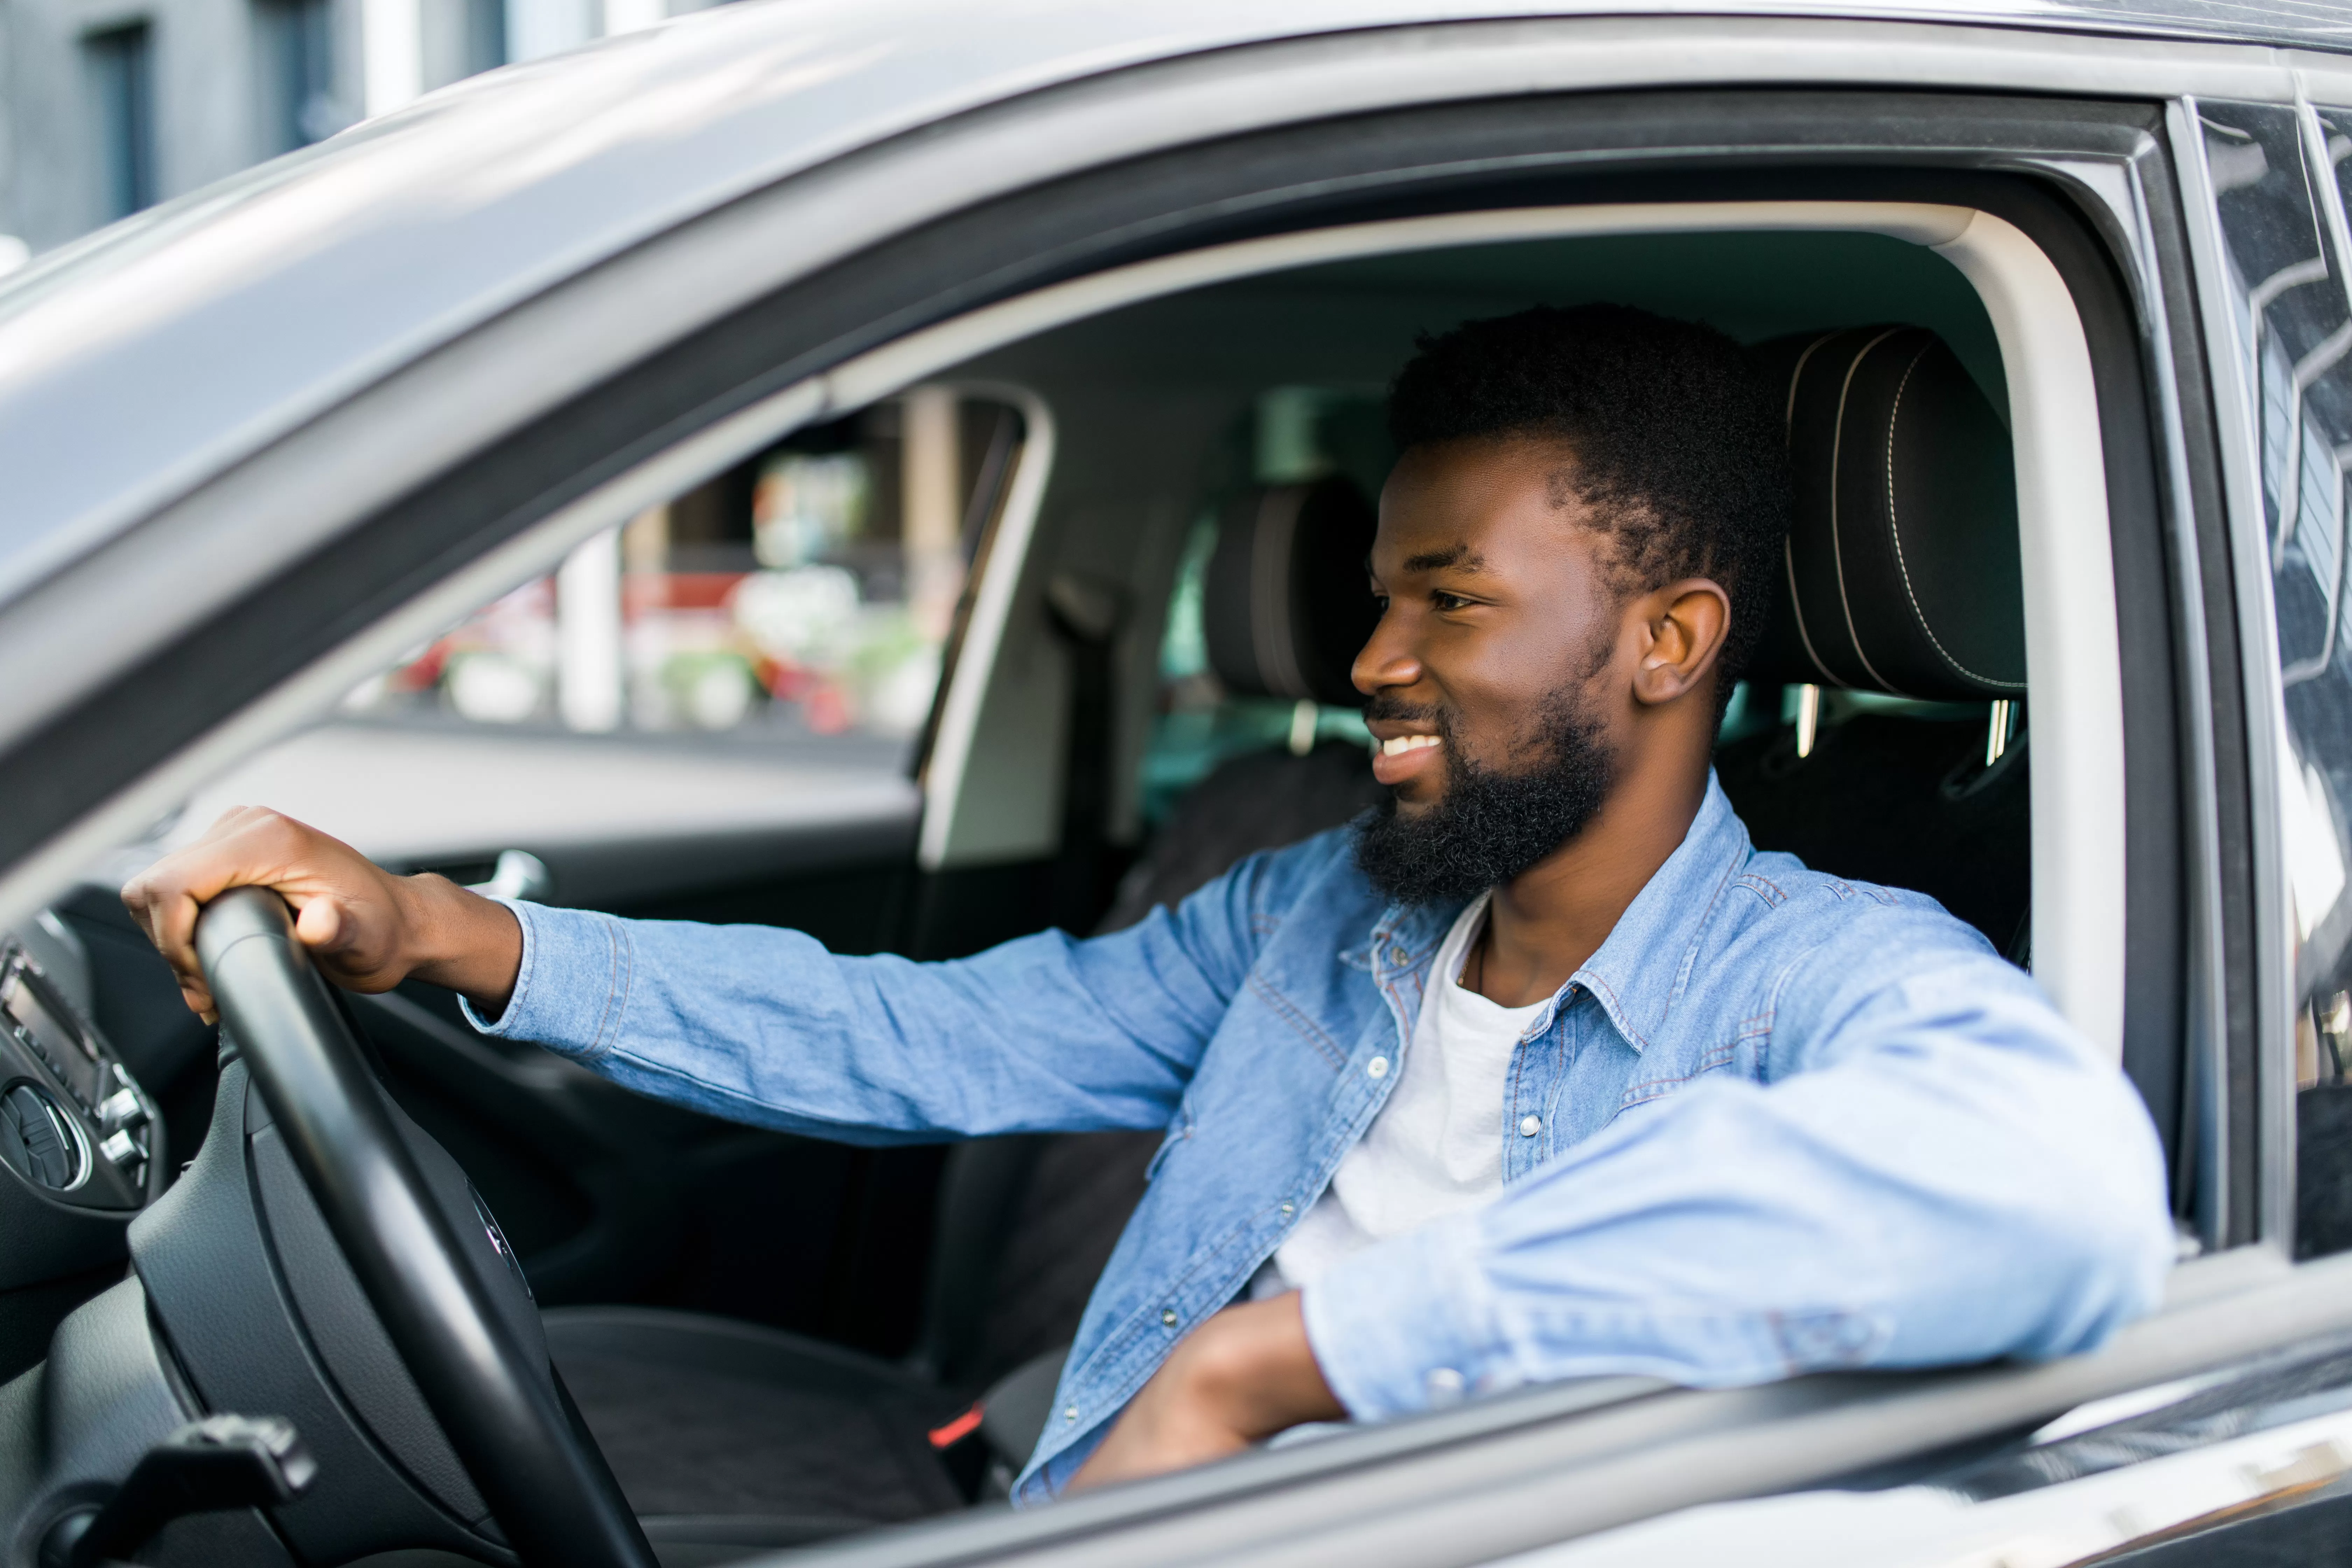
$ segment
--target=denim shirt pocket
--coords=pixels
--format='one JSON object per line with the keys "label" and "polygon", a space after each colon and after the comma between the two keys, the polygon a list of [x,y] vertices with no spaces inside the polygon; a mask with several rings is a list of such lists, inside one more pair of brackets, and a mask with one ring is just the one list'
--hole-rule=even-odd
{"label": "denim shirt pocket", "polygon": [[1180,1103],[1176,1115],[1160,1144],[1147,1165],[1144,1175],[1147,1184],[1155,1180],[1165,1162],[1179,1144],[1191,1139],[1194,1130],[1194,1120],[1191,1104],[1188,1100]]}

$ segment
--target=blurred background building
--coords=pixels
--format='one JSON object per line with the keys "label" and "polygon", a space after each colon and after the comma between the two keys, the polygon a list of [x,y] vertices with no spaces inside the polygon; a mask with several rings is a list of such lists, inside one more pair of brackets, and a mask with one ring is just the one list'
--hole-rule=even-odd
{"label": "blurred background building", "polygon": [[655,23],[709,0],[0,0],[0,270],[132,212],[315,141],[465,76]]}

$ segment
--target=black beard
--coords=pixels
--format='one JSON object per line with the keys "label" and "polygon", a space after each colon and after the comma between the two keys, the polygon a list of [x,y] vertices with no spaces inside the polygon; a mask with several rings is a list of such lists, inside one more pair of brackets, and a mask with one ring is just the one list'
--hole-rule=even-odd
{"label": "black beard", "polygon": [[[1516,878],[1585,829],[1604,802],[1614,776],[1613,758],[1601,741],[1601,729],[1570,691],[1561,691],[1537,717],[1526,745],[1538,759],[1526,773],[1505,773],[1482,767],[1467,759],[1444,710],[1434,713],[1446,777],[1442,797],[1433,807],[1412,817],[1400,815],[1394,794],[1360,830],[1354,844],[1357,864],[1378,891],[1406,905],[1461,902]],[[1430,711],[1375,699],[1366,716],[1374,720],[1423,717]]]}

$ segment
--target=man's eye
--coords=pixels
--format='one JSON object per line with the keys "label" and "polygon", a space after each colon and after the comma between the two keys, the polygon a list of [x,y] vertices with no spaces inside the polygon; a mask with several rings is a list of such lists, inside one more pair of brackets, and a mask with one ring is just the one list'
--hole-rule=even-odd
{"label": "man's eye", "polygon": [[1444,591],[1433,591],[1431,597],[1433,607],[1442,612],[1448,612],[1468,606],[1471,601]]}

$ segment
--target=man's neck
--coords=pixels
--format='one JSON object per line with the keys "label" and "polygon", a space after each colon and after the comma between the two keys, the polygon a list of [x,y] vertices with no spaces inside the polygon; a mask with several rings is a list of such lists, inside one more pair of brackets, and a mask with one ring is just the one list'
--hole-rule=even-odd
{"label": "man's neck", "polygon": [[1549,997],[1600,948],[1630,904],[1684,840],[1705,798],[1706,771],[1680,769],[1670,772],[1640,768],[1622,780],[1584,830],[1523,874],[1496,889],[1470,976],[1477,992],[1503,1006],[1527,1006]]}

